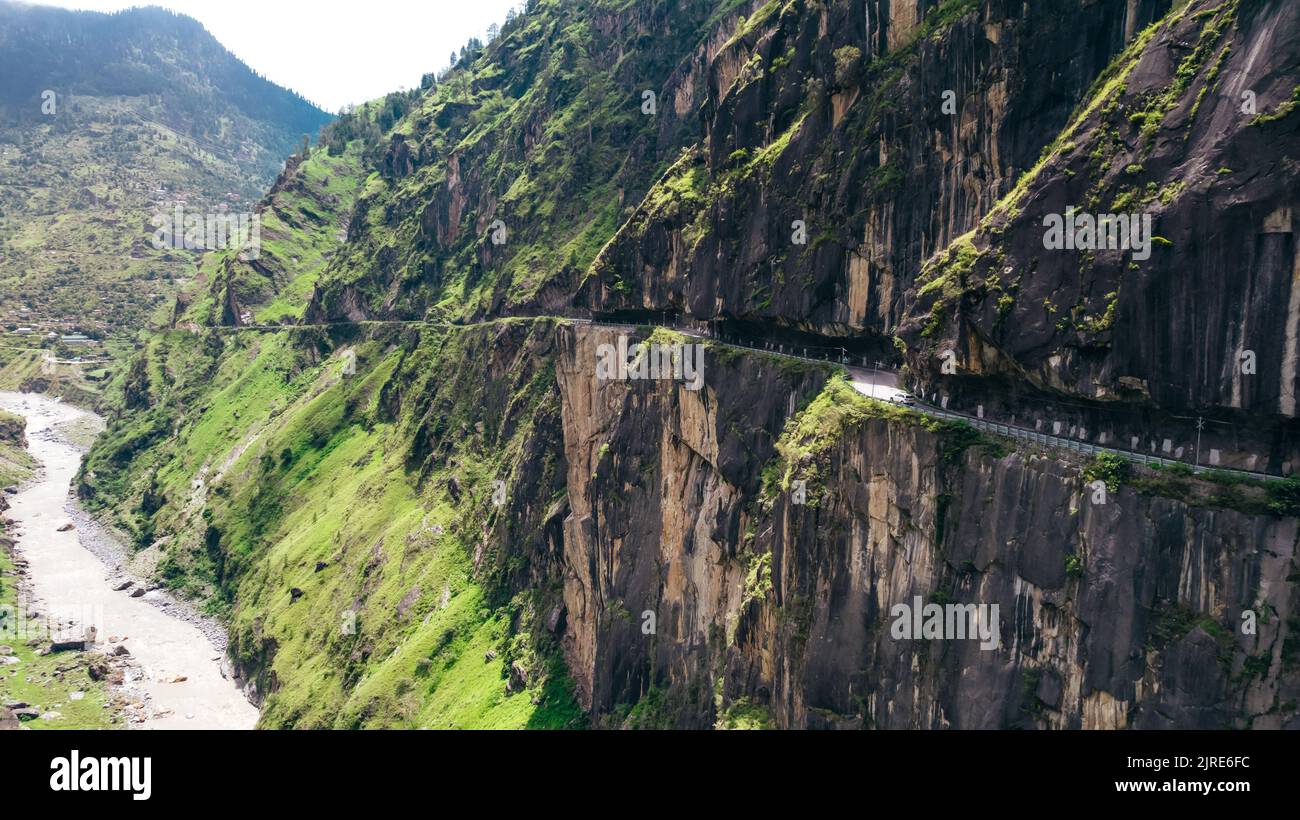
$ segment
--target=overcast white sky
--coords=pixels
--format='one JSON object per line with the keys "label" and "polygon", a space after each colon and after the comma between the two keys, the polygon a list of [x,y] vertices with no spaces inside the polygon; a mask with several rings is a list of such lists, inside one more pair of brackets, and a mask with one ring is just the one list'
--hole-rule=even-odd
{"label": "overcast white sky", "polygon": [[250,0],[34,0],[42,4],[100,11],[113,11],[135,6],[158,5],[194,17],[233,53],[270,80],[294,90],[333,113],[346,103],[359,103],[398,89],[415,87],[424,73],[446,67],[451,51],[460,49],[471,35],[483,39],[490,23],[502,23],[509,7],[522,5],[520,0]]}

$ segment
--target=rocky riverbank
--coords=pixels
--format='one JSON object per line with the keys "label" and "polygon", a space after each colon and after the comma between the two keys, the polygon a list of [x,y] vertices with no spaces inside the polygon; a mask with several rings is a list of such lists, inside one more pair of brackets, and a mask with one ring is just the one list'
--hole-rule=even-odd
{"label": "rocky riverbank", "polygon": [[90,682],[102,682],[110,689],[101,708],[119,714],[121,724],[145,728],[252,728],[258,713],[243,695],[240,684],[225,662],[226,635],[220,624],[202,615],[132,570],[132,557],[111,531],[85,514],[67,492],[83,452],[87,424],[101,424],[94,415],[40,395],[0,393],[0,406],[26,417],[29,452],[42,464],[38,475],[9,496],[14,569],[28,622],[35,611],[53,630],[31,647],[37,654],[56,649],[85,650],[69,654],[59,674],[85,674]]}

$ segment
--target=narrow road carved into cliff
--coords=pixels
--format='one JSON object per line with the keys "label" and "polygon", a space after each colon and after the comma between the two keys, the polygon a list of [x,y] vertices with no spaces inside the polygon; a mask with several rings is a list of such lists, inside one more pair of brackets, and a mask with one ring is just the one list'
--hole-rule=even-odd
{"label": "narrow road carved into cliff", "polygon": [[[1182,459],[1164,457],[1135,450],[1098,445],[1025,427],[986,420],[978,415],[955,411],[915,399],[909,408],[938,418],[964,421],[985,432],[1045,447],[1089,455],[1110,454],[1135,462],[1158,466],[1184,464],[1201,473],[1211,469],[1217,473],[1239,476],[1258,481],[1281,479],[1286,475],[1192,464]],[[906,394],[898,385],[898,373],[877,363],[874,368],[864,361],[861,367],[852,364],[850,359],[840,354],[841,348],[789,345],[758,339],[745,342],[721,339],[708,333],[668,322],[662,326],[691,337],[739,350],[747,350],[820,364],[831,363],[848,369],[852,384],[860,393],[881,401],[896,401]],[[459,328],[490,324],[518,317],[499,317],[477,322],[458,323],[421,320],[345,320],[294,325],[247,325],[225,326],[213,329],[228,332],[280,332],[298,329],[326,329],[349,326],[423,326]],[[525,318],[542,319],[635,331],[639,325],[593,319],[557,316],[534,316]]]}

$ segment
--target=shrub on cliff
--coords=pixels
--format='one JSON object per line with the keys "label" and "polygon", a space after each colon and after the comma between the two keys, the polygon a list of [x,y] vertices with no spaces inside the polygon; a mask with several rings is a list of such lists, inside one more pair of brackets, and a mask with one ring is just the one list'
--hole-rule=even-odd
{"label": "shrub on cliff", "polygon": [[1286,516],[1300,516],[1300,477],[1292,476],[1285,479],[1267,482],[1265,487],[1268,498],[1268,509],[1276,514]]}
{"label": "shrub on cliff", "polygon": [[1088,483],[1099,480],[1103,481],[1108,492],[1116,492],[1121,484],[1129,477],[1131,470],[1130,463],[1118,455],[1103,453],[1095,457],[1083,471],[1083,476]]}

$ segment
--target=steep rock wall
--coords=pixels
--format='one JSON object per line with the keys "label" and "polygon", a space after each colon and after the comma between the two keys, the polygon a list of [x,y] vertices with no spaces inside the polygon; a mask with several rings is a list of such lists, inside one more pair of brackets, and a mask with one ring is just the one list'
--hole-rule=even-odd
{"label": "steep rock wall", "polygon": [[[825,334],[891,333],[904,315],[905,295],[925,259],[976,225],[1060,128],[1089,85],[1123,47],[1132,15],[1144,24],[1167,8],[1167,3],[1077,2],[1050,5],[1001,2],[766,3],[714,58],[695,150],[668,172],[596,260],[576,300],[597,312],[673,310],[701,317],[730,317],[799,327]],[[792,242],[796,220],[805,223],[805,243]]]}
{"label": "steep rock wall", "polygon": [[[1242,411],[1258,423],[1270,424],[1295,417],[1299,258],[1294,237],[1300,119],[1296,101],[1300,80],[1300,11],[1293,2],[1193,0],[1142,37],[1048,152],[1038,173],[1030,174],[967,241],[936,262],[923,278],[901,334],[909,346],[908,362],[926,390],[943,384],[939,359],[945,349],[955,351],[961,373],[1004,376],[1051,392],[1104,402],[1163,408],[1173,413]],[[1146,215],[1152,219],[1150,259],[1141,259],[1129,249],[1046,249],[1044,220],[1070,207],[1081,213]]]}
{"label": "steep rock wall", "polygon": [[[1299,683],[1294,646],[1297,520],[1199,507],[1121,487],[1102,504],[1093,503],[1078,466],[1059,461],[1059,455],[1007,450],[962,431],[884,409],[810,374],[771,390],[745,376],[777,364],[748,354],[710,373],[699,395],[667,383],[597,382],[590,347],[610,339],[608,331],[583,329],[561,343],[557,376],[563,403],[571,512],[565,523],[566,654],[584,706],[624,722],[630,704],[652,704],[660,725],[713,725],[743,707],[782,727],[899,728],[1292,726]],[[891,638],[891,608],[918,595],[926,602],[998,605],[1000,647],[987,652],[971,641],[908,641]],[[1260,612],[1257,635],[1239,629],[1244,609]],[[793,503],[790,481],[807,480],[807,504]],[[757,427],[735,428],[732,416],[740,406]],[[644,613],[654,613],[657,630],[646,635]]]}
{"label": "steep rock wall", "polygon": [[[712,347],[705,353],[705,388],[694,392],[679,384],[667,389],[664,382],[599,381],[596,370],[598,345],[618,343],[616,330],[561,329],[556,371],[561,400],[570,513],[564,523],[564,591],[568,628],[563,644],[581,703],[599,713],[636,701],[651,687],[669,679],[686,687],[708,664],[709,630],[737,608],[743,589],[744,568],[735,561],[750,517],[744,508],[756,493],[761,469],[774,453],[775,436],[794,405],[806,400],[826,379],[819,368],[735,355]],[[656,612],[657,632],[651,637],[642,632],[642,614]]]}

